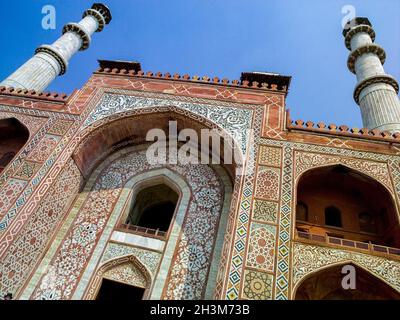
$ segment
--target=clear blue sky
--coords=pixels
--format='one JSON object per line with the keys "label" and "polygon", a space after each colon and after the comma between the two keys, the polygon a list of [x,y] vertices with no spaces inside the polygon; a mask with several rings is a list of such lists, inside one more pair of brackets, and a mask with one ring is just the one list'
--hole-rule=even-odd
{"label": "clear blue sky", "polygon": [[[341,32],[342,6],[349,4],[355,7],[357,16],[368,16],[377,34],[376,42],[384,48],[387,54],[386,71],[400,80],[400,0],[394,0],[189,0],[103,0],[112,10],[113,20],[102,33],[95,33],[90,49],[76,55],[71,61],[67,74],[58,78],[48,90],[70,93],[73,89],[81,87],[97,67],[97,59],[133,60],[141,62],[144,71],[177,73],[234,79],[239,79],[241,71],[268,71],[293,76],[287,103],[293,118],[334,123],[361,127],[361,119],[358,107],[353,100],[352,95],[356,79],[346,68],[348,52],[344,45]],[[79,0],[0,0],[1,25],[0,42],[2,44],[0,78],[4,78],[32,56],[35,48],[42,44],[51,43],[60,36],[63,24],[80,20],[83,11],[96,1]],[[43,30],[41,26],[41,8],[49,3],[57,8],[57,30]]]}

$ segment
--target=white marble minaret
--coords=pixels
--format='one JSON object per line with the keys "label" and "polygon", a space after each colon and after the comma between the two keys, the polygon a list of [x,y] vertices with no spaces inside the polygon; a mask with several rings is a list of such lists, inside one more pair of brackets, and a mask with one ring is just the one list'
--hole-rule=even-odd
{"label": "white marble minaret", "polygon": [[343,32],[346,47],[351,51],[347,62],[349,70],[357,75],[357,84],[354,91],[354,98],[356,102],[360,106],[364,128],[377,129],[383,131],[400,132],[400,102],[397,94],[399,90],[399,86],[396,80],[391,76],[385,73],[383,66],[386,56],[385,51],[379,46],[374,44],[375,34],[370,22],[367,18],[354,18],[347,26]]}
{"label": "white marble minaret", "polygon": [[91,37],[94,32],[99,32],[103,30],[104,26],[110,22],[112,17],[109,9],[105,5],[98,3],[94,3],[92,8],[85,11],[83,15],[83,19],[78,23],[69,23],[64,26],[63,31],[63,35],[51,45],[43,45],[36,49],[34,56],[8,77],[0,83],[0,86],[19,88],[38,91],[43,91],[57,76],[65,73],[67,69],[69,60],[79,50],[84,50],[88,48],[91,41]]}

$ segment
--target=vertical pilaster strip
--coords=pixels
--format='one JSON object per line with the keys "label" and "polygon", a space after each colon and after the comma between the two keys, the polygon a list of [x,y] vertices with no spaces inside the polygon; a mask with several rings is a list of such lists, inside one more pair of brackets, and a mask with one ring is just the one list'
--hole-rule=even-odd
{"label": "vertical pilaster strip", "polygon": [[290,278],[289,280],[290,271],[290,245],[291,223],[293,192],[293,148],[290,146],[285,146],[283,154],[284,154],[283,170],[281,188],[281,198],[279,219],[278,228],[278,242],[277,263],[277,267],[275,289],[275,300],[286,300],[290,298],[289,288]]}

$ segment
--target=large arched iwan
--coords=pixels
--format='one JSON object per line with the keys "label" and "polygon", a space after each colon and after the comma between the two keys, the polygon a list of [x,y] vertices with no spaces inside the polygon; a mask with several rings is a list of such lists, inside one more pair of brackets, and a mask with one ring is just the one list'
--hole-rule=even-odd
{"label": "large arched iwan", "polygon": [[312,169],[306,172],[301,176],[297,185],[297,209],[306,206],[308,213],[305,222],[304,217],[300,219],[300,213],[297,214],[296,231],[302,235],[316,235],[315,239],[326,236],[337,239],[350,240],[367,244],[369,243],[389,247],[400,248],[400,230],[396,206],[391,194],[382,184],[367,175],[342,165],[334,165]]}

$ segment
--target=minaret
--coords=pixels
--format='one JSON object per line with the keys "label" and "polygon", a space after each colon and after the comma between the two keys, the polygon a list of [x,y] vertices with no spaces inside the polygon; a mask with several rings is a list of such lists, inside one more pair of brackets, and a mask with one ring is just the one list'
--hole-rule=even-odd
{"label": "minaret", "polygon": [[62,31],[63,35],[51,45],[43,45],[36,49],[35,55],[7,78],[0,83],[0,86],[19,88],[38,91],[37,92],[43,91],[56,77],[65,73],[67,69],[69,60],[78,50],[82,51],[88,48],[91,41],[91,37],[93,33],[102,31],[105,25],[109,23],[112,19],[110,11],[107,6],[99,3],[94,3],[92,8],[85,11],[83,15],[83,19],[78,23],[69,23],[64,26]]}
{"label": "minaret", "polygon": [[400,132],[400,103],[397,94],[399,90],[398,82],[391,76],[385,73],[383,66],[386,56],[385,52],[381,47],[374,43],[375,37],[375,33],[370,22],[367,18],[356,18],[349,22],[343,31],[346,46],[351,52],[348,58],[347,64],[350,71],[356,74],[357,80],[357,84],[354,91],[354,98],[356,102],[360,106],[364,128],[377,129],[381,131]]}

